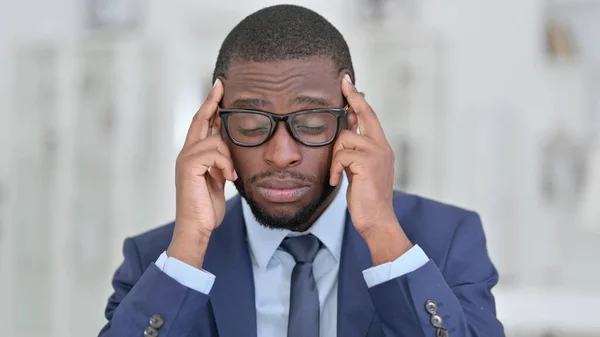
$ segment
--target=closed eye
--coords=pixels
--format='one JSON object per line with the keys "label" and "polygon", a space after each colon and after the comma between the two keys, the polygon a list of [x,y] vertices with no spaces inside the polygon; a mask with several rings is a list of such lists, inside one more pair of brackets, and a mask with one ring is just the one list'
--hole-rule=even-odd
{"label": "closed eye", "polygon": [[326,124],[323,125],[319,126],[298,125],[295,126],[296,129],[302,132],[311,133],[321,132],[328,129]]}
{"label": "closed eye", "polygon": [[240,133],[248,135],[261,133],[264,132],[268,132],[270,128],[268,127],[259,127],[250,129],[240,128],[242,127],[238,128],[238,129]]}

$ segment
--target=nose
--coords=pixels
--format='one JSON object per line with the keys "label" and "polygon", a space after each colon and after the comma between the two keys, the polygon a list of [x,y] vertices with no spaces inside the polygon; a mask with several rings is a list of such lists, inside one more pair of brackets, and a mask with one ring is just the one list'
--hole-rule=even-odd
{"label": "nose", "polygon": [[264,145],[266,148],[264,154],[264,159],[268,164],[277,168],[278,169],[283,169],[297,165],[301,162],[302,158],[301,147],[302,145],[296,141],[288,131],[284,122],[279,122],[276,127],[271,139]]}

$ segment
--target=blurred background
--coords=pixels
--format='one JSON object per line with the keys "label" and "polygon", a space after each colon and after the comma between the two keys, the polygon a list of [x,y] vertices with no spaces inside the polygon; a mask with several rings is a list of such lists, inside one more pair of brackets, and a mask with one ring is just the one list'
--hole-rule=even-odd
{"label": "blurred background", "polygon": [[[483,218],[491,256],[500,272],[500,284],[495,290],[499,315],[509,336],[578,337],[600,336],[600,321],[595,310],[600,306],[600,270],[596,255],[600,239],[600,0],[310,0],[290,2],[317,10],[342,31],[353,53],[358,87],[377,111],[396,154],[397,188],[478,211]],[[175,219],[174,161],[182,145],[189,123],[211,86],[211,75],[220,43],[233,26],[251,12],[277,1],[111,0],[0,0],[0,292],[2,331],[5,336],[95,336],[105,322],[103,310],[111,291],[110,278],[122,259],[121,251],[123,239]],[[235,195],[235,188],[228,186],[228,196]]]}

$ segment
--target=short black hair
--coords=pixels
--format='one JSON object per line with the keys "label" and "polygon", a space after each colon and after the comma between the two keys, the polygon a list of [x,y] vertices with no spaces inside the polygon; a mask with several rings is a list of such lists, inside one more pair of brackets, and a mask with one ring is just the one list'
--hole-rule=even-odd
{"label": "short black hair", "polygon": [[235,26],[225,39],[220,49],[213,74],[213,84],[217,77],[227,78],[227,72],[231,62],[267,62],[285,60],[304,59],[317,56],[330,58],[334,63],[338,71],[348,70],[354,82],[356,81],[348,45],[340,32],[325,18],[312,10],[297,5],[277,5],[264,8],[248,16]]}

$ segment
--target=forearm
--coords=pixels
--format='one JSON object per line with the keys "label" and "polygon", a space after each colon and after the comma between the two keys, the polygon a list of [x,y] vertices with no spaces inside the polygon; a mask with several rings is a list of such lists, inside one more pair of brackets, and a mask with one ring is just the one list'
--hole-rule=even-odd
{"label": "forearm", "polygon": [[[444,336],[442,331],[439,335],[437,329],[447,330],[449,336],[476,337],[495,337],[504,336],[502,325],[495,317],[495,311],[493,297],[478,285],[469,285],[451,289],[434,263],[430,260],[427,264],[413,272],[370,288],[369,291],[378,315],[386,326],[392,331],[401,331],[408,336]],[[472,301],[461,301],[458,297]]]}
{"label": "forearm", "polygon": [[196,329],[202,330],[202,326],[197,326],[199,322],[206,322],[210,320],[201,318],[208,314],[208,296],[185,287],[161,271],[153,263],[114,310],[109,326],[99,335],[104,337],[113,336],[143,335],[144,330],[148,327],[150,318],[154,315],[161,315],[164,319],[164,324],[159,330],[161,336],[185,336],[187,332]]}
{"label": "forearm", "polygon": [[211,323],[209,305],[209,296],[185,286],[161,270],[153,263],[144,271],[139,260],[135,246],[132,240],[125,240],[125,261],[115,274],[113,281],[114,292],[106,308],[106,317],[109,321],[98,335],[102,337],[144,335],[144,331],[150,326],[150,318],[155,315],[159,315],[164,319],[164,323],[157,329],[161,337],[170,336],[187,336],[194,330],[194,336],[210,336],[214,328]]}
{"label": "forearm", "polygon": [[[467,213],[458,224],[448,251],[444,258],[443,273],[432,259],[421,265],[417,264],[427,255],[416,256],[420,247],[416,246],[403,256],[393,262],[396,272],[391,272],[391,278],[370,286],[369,291],[378,316],[393,336],[445,336],[480,337],[497,337],[504,336],[504,328],[496,317],[495,302],[491,290],[498,282],[498,274],[487,254],[482,226],[478,216],[473,213]],[[411,270],[407,273],[398,273],[400,269]],[[381,247],[386,247],[385,240],[380,242]]]}

